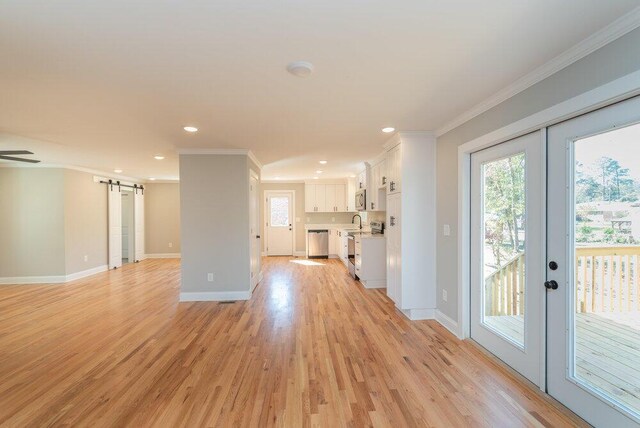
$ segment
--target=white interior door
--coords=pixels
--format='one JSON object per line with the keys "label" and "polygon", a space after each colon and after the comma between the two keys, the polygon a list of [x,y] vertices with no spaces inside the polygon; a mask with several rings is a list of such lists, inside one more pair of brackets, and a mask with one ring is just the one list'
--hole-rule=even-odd
{"label": "white interior door", "polygon": [[144,260],[145,256],[145,227],[144,196],[142,190],[133,191],[134,203],[134,240],[135,262]]}
{"label": "white interior door", "polygon": [[471,210],[471,338],[533,382],[539,386],[542,374],[541,342],[543,323],[543,230],[543,193],[544,189],[542,155],[543,140],[541,133],[533,133],[472,154]]}
{"label": "white interior door", "polygon": [[548,392],[594,426],[611,427],[639,426],[640,421],[640,98],[635,98],[548,128],[548,262],[547,271],[548,355]]}
{"label": "white interior door", "polygon": [[250,177],[250,245],[251,257],[250,261],[251,281],[252,287],[255,287],[260,270],[260,242],[258,218],[259,214],[258,213],[258,178],[252,173]]}
{"label": "white interior door", "polygon": [[269,193],[267,197],[266,204],[267,209],[265,211],[266,217],[267,245],[267,254],[271,256],[280,256],[293,255],[293,195],[290,193]]}
{"label": "white interior door", "polygon": [[109,269],[117,268],[122,266],[122,200],[120,187],[116,185],[107,185],[108,191],[108,235]]}

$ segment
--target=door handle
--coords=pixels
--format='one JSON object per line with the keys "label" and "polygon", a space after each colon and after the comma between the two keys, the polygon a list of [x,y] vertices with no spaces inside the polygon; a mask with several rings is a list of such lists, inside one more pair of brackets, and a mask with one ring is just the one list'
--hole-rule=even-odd
{"label": "door handle", "polygon": [[390,184],[390,189],[391,191],[395,191],[395,182],[391,181]]}
{"label": "door handle", "polygon": [[395,221],[397,219],[393,216],[390,216],[390,224],[391,226],[395,226],[396,225]]}
{"label": "door handle", "polygon": [[552,280],[548,281],[547,280],[544,284],[547,289],[550,290],[554,290],[558,289],[559,286],[557,282],[558,281]]}
{"label": "door handle", "polygon": [[256,239],[260,239],[260,235],[256,235]]}
{"label": "door handle", "polygon": [[382,179],[382,185],[385,185],[387,180],[385,176],[383,176]]}

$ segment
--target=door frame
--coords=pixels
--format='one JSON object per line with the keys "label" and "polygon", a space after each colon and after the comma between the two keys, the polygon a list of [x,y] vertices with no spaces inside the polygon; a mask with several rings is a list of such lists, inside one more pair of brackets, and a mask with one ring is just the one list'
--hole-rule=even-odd
{"label": "door frame", "polygon": [[[260,226],[259,222],[260,212],[260,194],[259,192],[260,178],[258,173],[252,169],[249,169],[249,184],[251,187],[251,179],[255,179],[258,187],[257,186],[255,194],[256,202],[256,207],[258,211],[256,214],[257,230],[252,232],[251,227],[251,220],[249,223],[249,243],[250,253],[252,250],[252,245],[255,235],[260,235]],[[261,261],[262,253],[262,249],[260,243],[258,243],[258,255],[257,253],[258,273],[253,278],[249,272],[249,278],[251,286],[251,293],[263,277],[261,268],[262,260]],[[249,190],[249,205],[251,208],[251,190]]]}
{"label": "door frame", "polygon": [[[461,339],[470,338],[470,325],[471,261],[470,257],[471,239],[471,153],[538,131],[544,140],[543,156],[546,160],[546,139],[547,127],[635,96],[640,94],[640,71],[636,71],[564,101],[458,146],[458,258],[457,262],[458,272],[457,285],[458,299],[457,305],[458,313],[457,325],[450,323],[444,324],[455,328],[453,332]],[[546,361],[546,339],[541,342],[541,370]],[[546,366],[541,372],[539,389],[546,391]],[[545,206],[543,227],[546,235],[546,208]],[[546,320],[546,303],[543,307],[545,311],[542,319]],[[546,174],[546,162],[542,162],[544,166]],[[446,315],[442,314],[441,317],[447,319]],[[545,299],[547,293],[542,293]]]}
{"label": "door frame", "polygon": [[268,228],[267,224],[268,214],[268,205],[267,200],[271,195],[276,194],[290,194],[292,203],[291,207],[292,217],[291,215],[292,224],[292,256],[295,256],[296,252],[296,205],[295,198],[296,190],[264,190],[263,199],[265,201],[263,213],[263,217],[264,233],[265,237],[263,245],[262,250],[267,255],[268,235]]}

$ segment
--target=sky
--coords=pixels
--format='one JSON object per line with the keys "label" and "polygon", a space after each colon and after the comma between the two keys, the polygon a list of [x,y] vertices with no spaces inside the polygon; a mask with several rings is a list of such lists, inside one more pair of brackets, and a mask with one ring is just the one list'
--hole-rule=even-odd
{"label": "sky", "polygon": [[628,167],[631,177],[640,182],[640,124],[636,124],[624,128],[576,141],[575,146],[575,159],[588,167],[602,157],[608,157],[617,160],[623,169]]}

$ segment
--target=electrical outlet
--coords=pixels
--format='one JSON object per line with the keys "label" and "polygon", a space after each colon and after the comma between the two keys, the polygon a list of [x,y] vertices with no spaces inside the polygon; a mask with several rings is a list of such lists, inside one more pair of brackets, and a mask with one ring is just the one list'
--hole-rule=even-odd
{"label": "electrical outlet", "polygon": [[307,223],[309,223],[311,220],[311,218],[309,217],[306,218]]}
{"label": "electrical outlet", "polygon": [[172,248],[173,247],[173,243],[169,242],[168,245],[169,248]]}
{"label": "electrical outlet", "polygon": [[443,229],[444,236],[450,236],[451,231],[450,230],[450,226],[451,225],[445,224],[443,228]]}
{"label": "electrical outlet", "polygon": [[84,262],[87,262],[88,260],[88,255],[84,255]]}
{"label": "electrical outlet", "polygon": [[214,277],[213,273],[209,273],[208,272],[207,277],[208,282],[212,282],[214,281]]}
{"label": "electrical outlet", "polygon": [[444,290],[443,288],[442,293],[442,300],[445,302],[447,302],[447,290]]}
{"label": "electrical outlet", "polygon": [[334,222],[335,222],[335,217],[331,217],[331,221]]}

